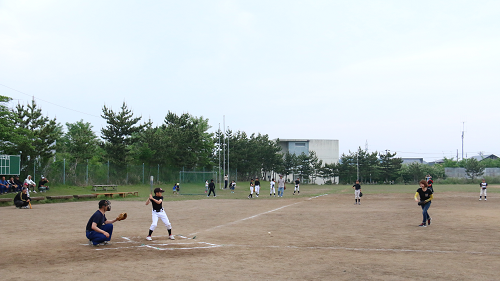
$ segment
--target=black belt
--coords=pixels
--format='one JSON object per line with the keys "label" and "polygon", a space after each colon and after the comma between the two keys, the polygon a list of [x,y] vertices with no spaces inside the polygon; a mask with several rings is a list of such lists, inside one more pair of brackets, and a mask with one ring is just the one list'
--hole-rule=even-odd
{"label": "black belt", "polygon": [[152,211],[159,212],[163,211],[163,209],[157,210],[152,209],[154,210]]}

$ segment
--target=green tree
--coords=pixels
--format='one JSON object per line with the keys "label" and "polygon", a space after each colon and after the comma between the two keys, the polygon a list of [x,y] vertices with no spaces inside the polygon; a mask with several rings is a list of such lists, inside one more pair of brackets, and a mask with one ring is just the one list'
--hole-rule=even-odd
{"label": "green tree", "polygon": [[96,135],[92,130],[93,126],[89,123],[82,120],[72,123],[66,123],[67,131],[62,138],[66,149],[75,165],[86,161],[93,158],[98,148],[99,143],[98,139]]}
{"label": "green tree", "polygon": [[29,167],[33,167],[35,163],[41,167],[44,173],[48,163],[52,160],[55,153],[56,141],[60,139],[63,134],[62,126],[56,122],[56,119],[50,119],[42,114],[41,108],[37,108],[37,105],[33,99],[32,102],[26,106],[18,104],[13,112],[16,114],[15,125],[24,136],[15,146],[13,150],[22,152],[21,155],[21,165],[23,172]]}
{"label": "green tree", "polygon": [[121,107],[121,111],[116,113],[104,105],[102,117],[106,120],[107,126],[101,129],[101,136],[104,141],[102,145],[106,153],[106,155],[111,162],[120,166],[124,166],[131,161],[131,153],[132,145],[138,141],[137,134],[141,132],[148,124],[137,125],[141,118],[142,117],[133,117],[132,111],[128,109],[125,101]]}
{"label": "green tree", "polygon": [[346,183],[350,183],[354,182],[357,178],[357,164],[356,153],[349,151],[349,154],[342,154],[339,160],[339,166],[338,164],[339,171],[340,181]]}
{"label": "green tree", "polygon": [[324,182],[327,184],[333,184],[334,182],[334,178],[339,176],[339,168],[340,164],[338,163],[325,163],[323,167],[321,167],[320,172],[321,177],[324,179],[329,179]]}
{"label": "green tree", "polygon": [[309,177],[310,179],[312,173],[312,169],[310,155],[308,155],[303,152],[301,154],[297,156],[297,160],[296,171],[299,177],[303,180],[309,180]]}
{"label": "green tree", "polygon": [[471,158],[466,160],[465,169],[466,175],[472,179],[473,180],[478,177],[482,176],[484,174],[484,170],[485,168],[483,164],[475,159],[476,158]]}
{"label": "green tree", "polygon": [[448,158],[444,157],[443,162],[443,167],[450,168],[454,168],[459,167],[459,165],[457,161],[456,162],[452,156],[452,158]]}
{"label": "green tree", "polygon": [[391,153],[387,151],[385,154],[379,153],[380,159],[380,176],[385,182],[394,181],[398,178],[399,178],[403,160],[400,158],[395,157],[397,153]]}

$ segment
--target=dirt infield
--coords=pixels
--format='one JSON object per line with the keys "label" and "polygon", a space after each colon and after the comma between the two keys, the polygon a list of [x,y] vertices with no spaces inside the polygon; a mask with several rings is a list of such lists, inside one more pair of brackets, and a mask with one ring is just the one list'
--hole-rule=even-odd
{"label": "dirt infield", "polygon": [[106,217],[111,218],[124,211],[128,212],[128,220],[115,223],[111,246],[89,247],[85,236],[85,224],[97,207],[97,201],[38,205],[33,210],[19,210],[11,206],[0,208],[0,275],[2,280],[144,280],[168,279],[173,280],[427,280],[499,280],[500,255],[499,230],[500,209],[497,198],[491,196],[487,202],[477,200],[476,194],[451,192],[436,195],[429,212],[433,219],[432,226],[424,228],[416,227],[421,221],[421,211],[412,198],[413,194],[365,195],[361,205],[354,205],[353,194],[343,194],[303,197],[265,198],[233,200],[214,198],[200,200],[165,202],[164,206],[171,221],[176,240],[168,240],[166,228],[160,222],[151,242],[145,240],[151,220],[151,206],[145,206],[143,201],[114,201]]}

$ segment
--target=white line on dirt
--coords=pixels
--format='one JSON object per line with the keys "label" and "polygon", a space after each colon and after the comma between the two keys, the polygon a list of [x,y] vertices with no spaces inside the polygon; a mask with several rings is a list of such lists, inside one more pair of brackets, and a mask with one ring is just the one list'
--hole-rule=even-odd
{"label": "white line on dirt", "polygon": [[[219,228],[235,224],[240,222],[258,217],[262,215],[274,212],[291,206],[302,203],[305,201],[301,201],[291,204],[287,205],[268,211],[258,214],[245,218],[235,221],[227,223],[228,224],[219,225],[202,231],[210,231]],[[321,195],[309,198],[306,200],[309,200],[323,196],[327,195],[329,194],[325,194]],[[195,235],[199,233],[197,232],[187,235],[190,236]]]}

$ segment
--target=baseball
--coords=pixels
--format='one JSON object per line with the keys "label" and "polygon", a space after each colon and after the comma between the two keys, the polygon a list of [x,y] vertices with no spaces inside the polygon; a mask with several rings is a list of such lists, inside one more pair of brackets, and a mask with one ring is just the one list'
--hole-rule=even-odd
{"label": "baseball", "polygon": [[271,232],[268,232],[268,234],[271,234]]}

